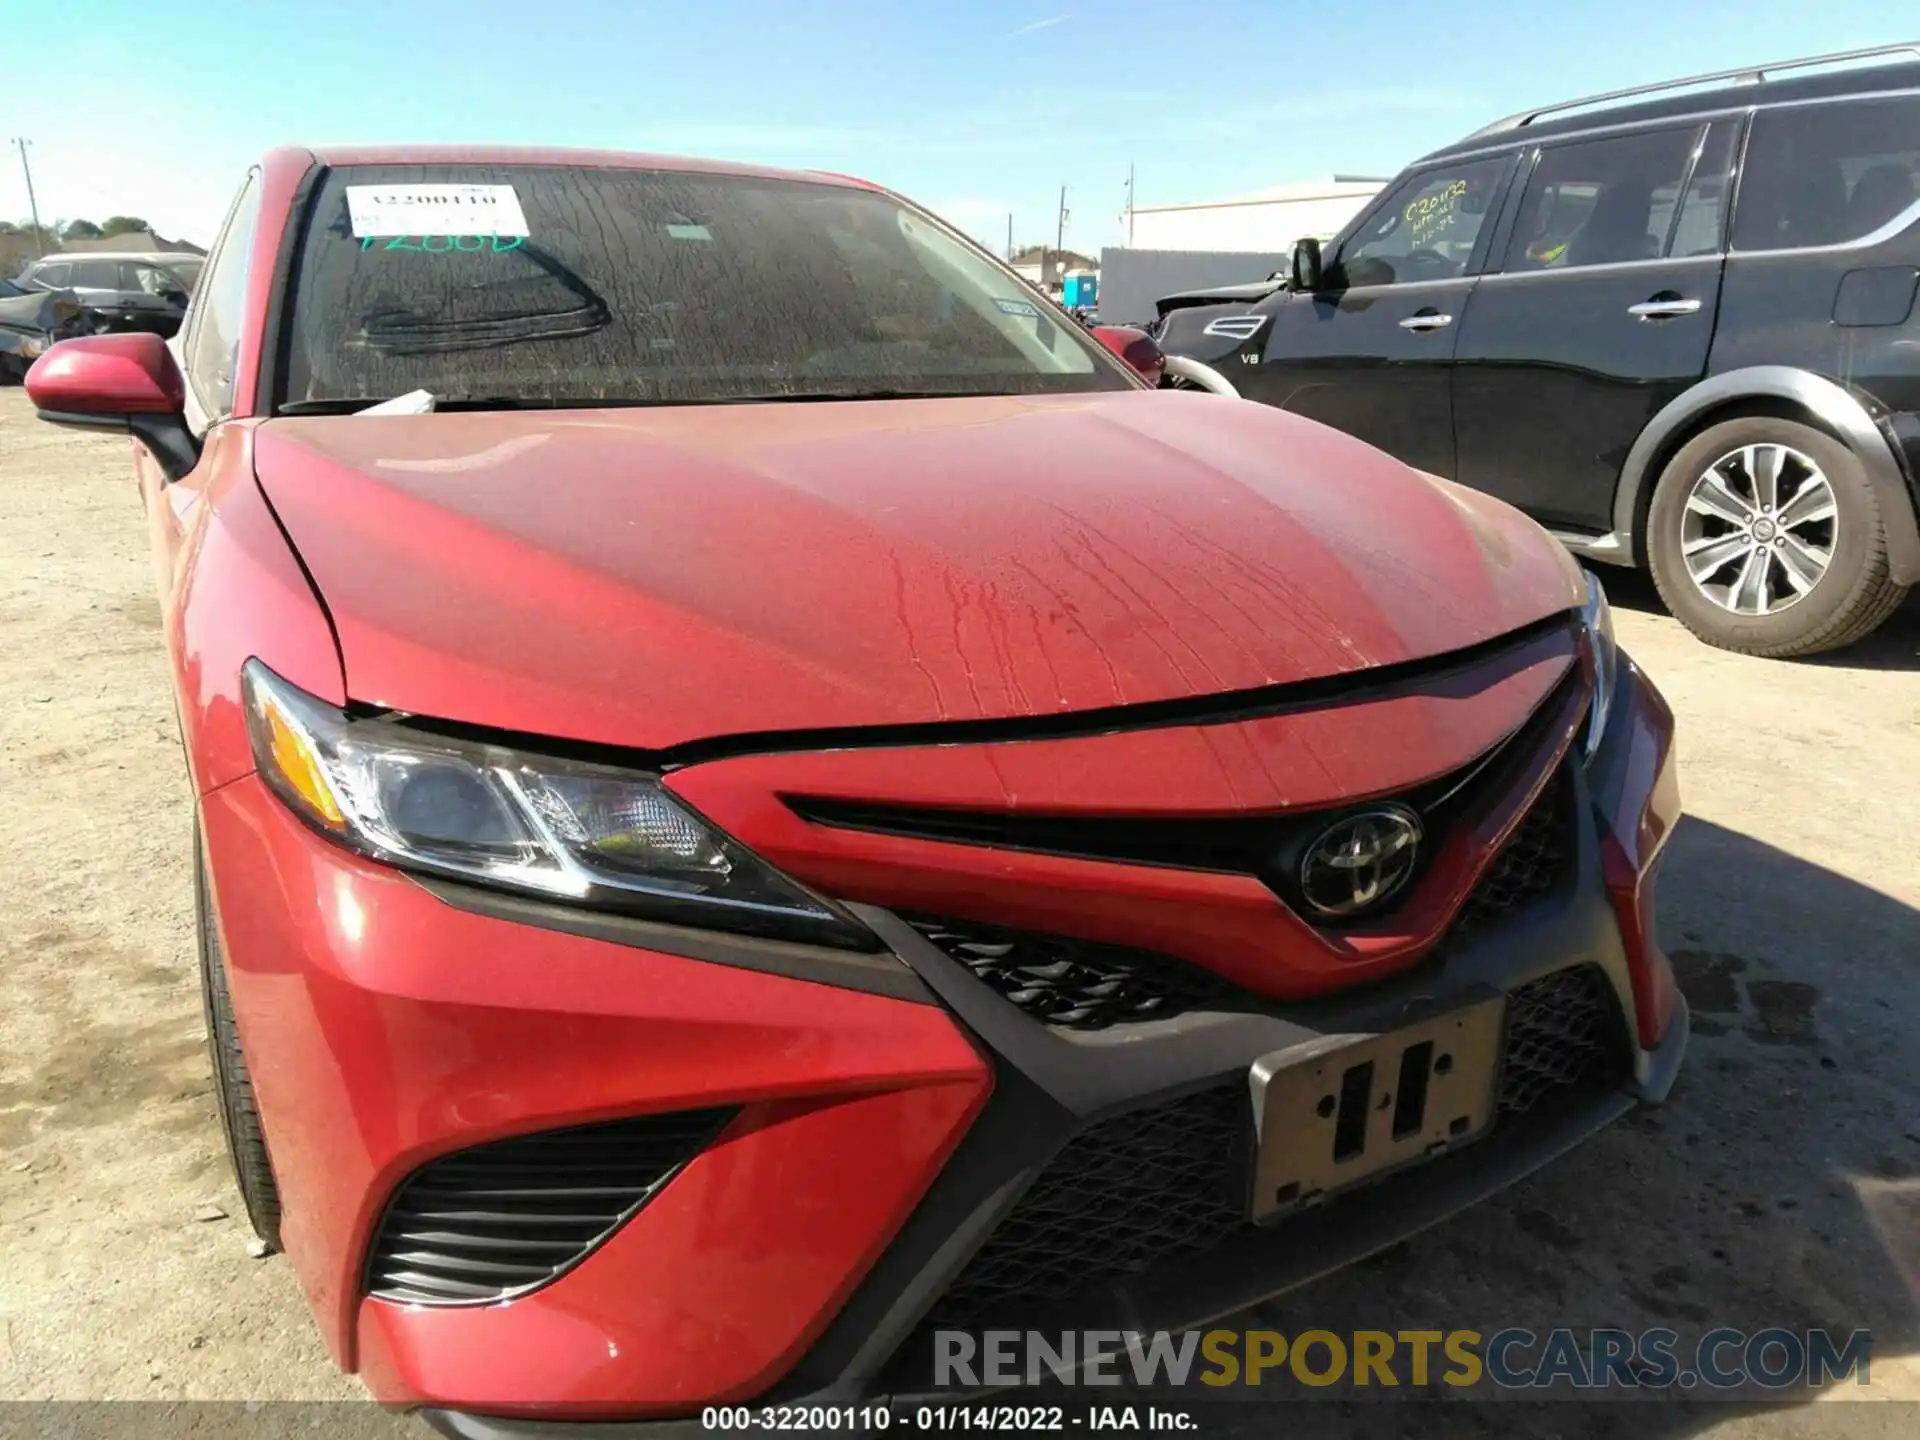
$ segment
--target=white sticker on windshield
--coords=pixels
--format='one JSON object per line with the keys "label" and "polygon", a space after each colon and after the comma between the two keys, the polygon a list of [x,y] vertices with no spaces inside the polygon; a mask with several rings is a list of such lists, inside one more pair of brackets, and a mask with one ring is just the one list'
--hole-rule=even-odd
{"label": "white sticker on windshield", "polygon": [[393,236],[496,236],[525,237],[530,234],[516,191],[512,185],[442,183],[403,185],[350,185],[345,188],[354,238]]}
{"label": "white sticker on windshield", "polygon": [[1038,318],[1040,312],[1032,303],[1021,300],[996,298],[993,302],[1001,312],[1010,316],[1026,318]]}

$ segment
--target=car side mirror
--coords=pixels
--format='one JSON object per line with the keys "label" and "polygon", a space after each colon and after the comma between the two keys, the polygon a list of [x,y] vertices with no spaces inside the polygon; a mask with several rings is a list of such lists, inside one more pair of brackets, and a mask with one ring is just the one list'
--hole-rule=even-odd
{"label": "car side mirror", "polygon": [[1142,329],[1126,326],[1094,326],[1091,332],[1099,342],[1149,384],[1158,386],[1165,368],[1165,358],[1156,341]]}
{"label": "car side mirror", "polygon": [[1311,236],[1296,240],[1292,253],[1290,269],[1290,283],[1292,289],[1309,292],[1317,291],[1323,283],[1323,272],[1320,242]]}
{"label": "car side mirror", "polygon": [[184,382],[164,339],[146,331],[81,337],[58,342],[37,359],[24,378],[28,396],[41,419],[71,427],[127,431],[147,445],[170,479],[180,479],[198,463],[198,448],[184,420]]}
{"label": "car side mirror", "polygon": [[161,297],[167,304],[183,309],[188,305],[190,296],[186,290],[173,289],[162,292]]}

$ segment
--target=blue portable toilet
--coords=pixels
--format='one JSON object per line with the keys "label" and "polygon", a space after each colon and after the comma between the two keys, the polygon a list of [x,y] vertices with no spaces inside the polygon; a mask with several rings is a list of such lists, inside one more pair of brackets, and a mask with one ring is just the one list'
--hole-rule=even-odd
{"label": "blue portable toilet", "polygon": [[1090,270],[1074,270],[1066,273],[1063,279],[1062,305],[1069,310],[1092,310],[1097,306],[1098,273]]}

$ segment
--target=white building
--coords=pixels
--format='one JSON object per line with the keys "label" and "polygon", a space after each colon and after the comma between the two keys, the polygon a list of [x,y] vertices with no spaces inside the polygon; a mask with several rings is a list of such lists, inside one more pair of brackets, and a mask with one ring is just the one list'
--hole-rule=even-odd
{"label": "white building", "polygon": [[1134,208],[1129,247],[1145,250],[1188,251],[1289,252],[1295,240],[1308,236],[1329,240],[1383,188],[1385,181],[1371,178],[1337,177],[1326,180],[1288,184],[1224,200]]}

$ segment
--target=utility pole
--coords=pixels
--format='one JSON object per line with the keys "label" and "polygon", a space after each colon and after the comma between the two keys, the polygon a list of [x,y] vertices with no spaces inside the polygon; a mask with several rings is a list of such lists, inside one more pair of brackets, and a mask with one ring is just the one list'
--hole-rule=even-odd
{"label": "utility pole", "polygon": [[44,249],[40,224],[27,155],[27,151],[30,141],[24,137],[15,137],[12,142],[19,151],[29,199],[30,210],[34,234],[36,257],[44,257]]}
{"label": "utility pole", "polygon": [[1063,184],[1060,197],[1054,264],[1062,277],[1064,274],[1064,229],[1069,217],[1066,203],[1067,193],[1067,186]]}
{"label": "utility pole", "polygon": [[1130,163],[1126,189],[1127,195],[1126,215],[1127,235],[1127,243],[1130,248],[1133,243],[1134,190],[1135,182],[1134,165]]}
{"label": "utility pole", "polygon": [[1009,262],[1013,261],[1014,253],[1014,215],[1010,212],[1007,218],[1007,234],[1006,257]]}

